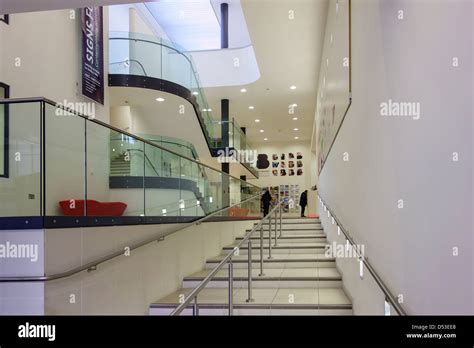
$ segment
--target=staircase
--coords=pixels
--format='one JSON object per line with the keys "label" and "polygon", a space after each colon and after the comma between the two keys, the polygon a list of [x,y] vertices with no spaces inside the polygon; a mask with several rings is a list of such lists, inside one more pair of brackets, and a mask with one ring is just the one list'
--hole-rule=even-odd
{"label": "staircase", "polygon": [[130,162],[129,160],[125,160],[125,153],[122,153],[116,157],[111,160],[110,167],[110,176],[130,176],[131,171]]}
{"label": "staircase", "polygon": [[[327,258],[324,254],[327,241],[321,226],[319,219],[289,219],[282,220],[282,235],[278,240],[277,246],[272,246],[272,258],[268,259],[269,252],[268,243],[268,224],[264,228],[264,275],[260,277],[260,231],[255,232],[252,238],[252,264],[253,302],[247,303],[247,274],[248,246],[246,245],[239,250],[239,255],[233,257],[234,269],[234,315],[352,315],[352,305],[342,287],[342,278],[336,267],[335,258]],[[150,315],[168,315],[190,291],[197,286],[242,239],[242,237],[236,239],[235,244],[224,247],[221,255],[207,260],[205,267],[202,271],[190,275],[184,278],[180,289],[150,305]],[[228,315],[228,269],[222,269],[198,295],[199,315]],[[183,310],[184,315],[192,315],[192,308]],[[274,235],[274,227],[272,223],[272,235]]]}

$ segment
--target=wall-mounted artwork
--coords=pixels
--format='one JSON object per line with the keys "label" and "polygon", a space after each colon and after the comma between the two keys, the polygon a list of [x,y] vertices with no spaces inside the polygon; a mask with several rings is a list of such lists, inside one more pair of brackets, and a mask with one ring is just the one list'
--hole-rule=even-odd
{"label": "wall-mounted artwork", "polygon": [[288,164],[288,168],[294,168],[295,166],[295,162],[293,161],[289,161]]}
{"label": "wall-mounted artwork", "polygon": [[298,152],[297,155],[297,159],[299,160],[303,159],[303,154],[300,152]]}
{"label": "wall-mounted artwork", "polygon": [[283,161],[284,161],[286,157],[284,153],[280,155],[282,156],[279,158]]}
{"label": "wall-mounted artwork", "polygon": [[290,159],[294,159],[295,155],[294,157],[294,153],[289,153],[288,158]]}
{"label": "wall-mounted artwork", "polygon": [[273,161],[272,164],[272,168],[278,168],[279,166],[279,162],[277,162]]}
{"label": "wall-mounted artwork", "polygon": [[280,172],[280,176],[286,176],[287,174],[286,169],[281,169]]}
{"label": "wall-mounted artwork", "polygon": [[272,175],[274,176],[278,176],[278,171],[279,170],[275,169],[273,170],[272,171]]}
{"label": "wall-mounted artwork", "polygon": [[270,165],[270,163],[268,159],[268,155],[266,154],[258,154],[257,159],[257,165],[256,163],[257,169],[267,169]]}
{"label": "wall-mounted artwork", "polygon": [[289,172],[289,176],[295,176],[295,170],[294,169],[290,169]]}
{"label": "wall-mounted artwork", "polygon": [[298,168],[302,168],[303,166],[303,161],[299,160],[297,162],[297,166]]}
{"label": "wall-mounted artwork", "polygon": [[273,162],[274,161],[278,161],[279,159],[279,158],[278,154],[273,154],[272,157]]}
{"label": "wall-mounted artwork", "polygon": [[286,162],[282,161],[280,164],[281,169],[282,168],[286,168]]}
{"label": "wall-mounted artwork", "polygon": [[297,176],[302,176],[303,174],[303,170],[302,169],[298,169],[297,172]]}

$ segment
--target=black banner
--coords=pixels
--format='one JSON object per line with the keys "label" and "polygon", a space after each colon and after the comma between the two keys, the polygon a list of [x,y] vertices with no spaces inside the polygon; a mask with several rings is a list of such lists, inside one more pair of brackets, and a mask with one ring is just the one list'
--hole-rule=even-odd
{"label": "black banner", "polygon": [[103,33],[103,12],[102,7],[86,7],[81,10],[82,46],[82,91],[83,95],[101,104],[104,104],[104,78]]}
{"label": "black banner", "polygon": [[449,317],[431,316],[357,316],[339,317],[335,316],[293,317],[274,316],[194,317],[120,316],[23,316],[0,316],[0,348],[32,346],[98,346],[102,347],[107,345],[135,347],[151,345],[157,347],[181,344],[191,347],[200,345],[226,347],[232,343],[247,347],[252,344],[260,346],[271,345],[285,345],[289,347],[305,346],[332,345],[342,344],[352,346],[360,344],[393,345],[406,345],[431,347],[439,345],[473,347],[474,341],[473,326],[473,317],[453,316]]}

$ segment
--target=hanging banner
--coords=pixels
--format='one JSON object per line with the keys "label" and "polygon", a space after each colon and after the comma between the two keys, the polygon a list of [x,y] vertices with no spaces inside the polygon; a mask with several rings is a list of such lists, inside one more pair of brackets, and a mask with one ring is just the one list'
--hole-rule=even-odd
{"label": "hanging banner", "polygon": [[103,12],[102,7],[86,7],[81,10],[82,44],[82,94],[87,97],[101,104],[104,104],[104,71],[103,28]]}

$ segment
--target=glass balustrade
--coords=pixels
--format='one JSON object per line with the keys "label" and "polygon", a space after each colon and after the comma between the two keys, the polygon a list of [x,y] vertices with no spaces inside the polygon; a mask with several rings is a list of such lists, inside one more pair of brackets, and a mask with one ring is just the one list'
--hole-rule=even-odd
{"label": "glass balustrade", "polygon": [[151,140],[122,132],[102,122],[65,110],[51,102],[41,99],[29,101],[12,99],[0,102],[0,112],[8,115],[8,143],[0,149],[8,159],[9,171],[8,177],[0,177],[0,216],[3,228],[20,228],[78,226],[121,224],[157,223],[173,217],[193,219],[207,215],[260,194],[260,188],[207,166],[179,152],[193,151],[184,144],[174,144],[174,151],[159,145],[170,139],[156,137]]}
{"label": "glass balustrade", "polygon": [[[222,148],[227,146],[223,141],[221,130],[221,124],[214,120],[211,109],[207,101],[199,80],[199,76],[196,70],[191,55],[186,53],[184,49],[169,41],[155,36],[140,33],[126,32],[110,32],[109,49],[109,74],[135,75],[151,77],[166,80],[180,85],[189,90],[196,102],[200,113],[201,121],[204,126],[206,139],[211,148]],[[235,121],[229,121],[229,142],[228,146],[239,150],[249,150],[245,135]]]}

